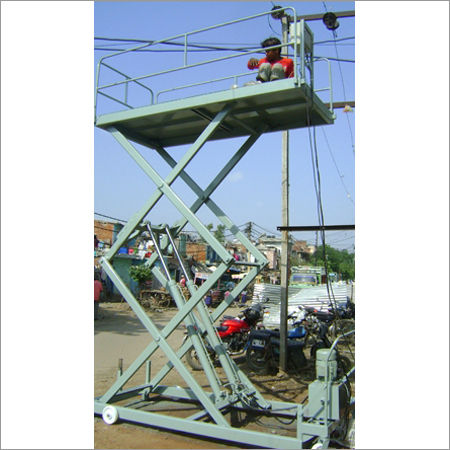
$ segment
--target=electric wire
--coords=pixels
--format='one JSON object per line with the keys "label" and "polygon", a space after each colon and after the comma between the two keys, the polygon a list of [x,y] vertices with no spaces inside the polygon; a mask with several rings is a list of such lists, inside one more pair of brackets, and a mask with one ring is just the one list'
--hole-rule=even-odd
{"label": "electric wire", "polygon": [[[152,40],[145,40],[119,39],[109,38],[97,37],[93,39],[99,40],[114,41],[133,43],[141,43],[151,45],[165,45],[187,47],[193,47],[193,48],[211,51],[244,51],[251,50],[255,49],[262,50],[260,45],[252,45],[244,47],[221,47],[204,44],[199,44],[191,43],[186,45],[185,43],[181,42],[169,42],[171,41],[160,42]],[[140,50],[153,51],[150,49],[138,49]],[[179,50],[184,52],[184,49]],[[190,51],[194,51],[191,48]]]}
{"label": "electric wire", "polygon": [[[269,27],[272,31],[275,34],[279,36],[281,36],[281,34],[274,30],[270,22],[271,15],[267,15],[267,19]],[[276,6],[273,1],[271,1],[272,5],[272,9],[273,8]]]}
{"label": "electric wire", "polygon": [[[182,53],[185,51],[182,49],[135,49],[137,50],[133,50],[133,52],[144,53]],[[107,51],[125,51],[129,49],[126,49],[122,48],[94,47],[94,50]],[[191,53],[206,52],[215,51],[217,50],[197,49],[189,49],[189,52]],[[230,51],[235,51],[235,49],[230,49]]]}
{"label": "electric wire", "polygon": [[271,231],[258,225],[254,223],[253,224],[253,225],[259,228],[268,233],[275,235],[281,236],[281,233],[277,232]]}
{"label": "electric wire", "polygon": [[[338,50],[336,44],[335,45],[336,58],[337,60],[339,69],[342,82],[344,99],[345,102],[347,98],[345,90],[345,86],[344,79],[341,66],[339,58]],[[350,119],[348,113],[345,113],[349,129],[353,154],[355,154],[355,149],[354,138],[350,122]],[[335,31],[334,32],[334,36],[336,36]]]}
{"label": "electric wire", "polygon": [[321,127],[326,144],[331,157],[339,176],[339,179],[345,190],[347,195],[347,197],[354,205],[354,202],[343,180],[343,176],[340,172],[339,168],[336,162],[333,154],[327,137],[325,131],[323,127]]}
{"label": "electric wire", "polygon": [[[95,40],[111,42],[107,45],[102,45],[96,44],[93,50],[102,51],[125,51],[130,49],[118,48],[111,48],[111,47],[123,45],[129,45],[137,43],[147,43],[147,44],[180,46],[185,47],[185,43],[179,42],[159,42],[152,40],[133,39],[94,37]],[[232,45],[236,45],[236,47],[224,46],[226,44],[218,44],[222,46],[205,43],[189,43],[186,47],[192,52],[226,51],[241,51],[258,50],[262,51],[260,45],[252,44],[244,44],[243,46],[239,46],[239,44],[230,44]],[[183,49],[175,49],[171,50],[165,49],[158,49],[140,48],[133,51],[143,53],[147,52],[154,53],[166,53],[174,52],[178,53],[186,51]],[[315,45],[327,44],[330,42],[334,42],[335,46],[338,42],[331,41],[318,41]],[[354,37],[341,38],[341,40],[355,39]],[[353,60],[349,60],[341,59],[342,62],[354,62]],[[337,58],[331,57],[326,57],[331,60],[337,60]],[[271,26],[272,31],[276,33]]]}
{"label": "electric wire", "polygon": [[335,241],[329,242],[329,244],[332,244],[342,242],[350,239],[354,239],[354,236],[350,236],[346,238],[345,238]]}
{"label": "electric wire", "polygon": [[94,215],[96,215],[107,218],[121,222],[127,223],[126,222],[128,221],[120,219],[109,216],[95,212],[94,211]]}
{"label": "electric wire", "polygon": [[[226,43],[208,42],[191,42],[188,46],[192,45],[201,46],[221,46],[230,45],[239,46],[243,48],[260,48],[259,45],[252,43],[232,43],[228,42]],[[155,42],[154,40],[144,39],[121,38],[94,37],[94,40],[99,40],[111,42],[115,41],[119,44],[120,43],[128,43],[132,44],[137,43],[151,43]],[[349,36],[340,38],[314,42],[314,45],[318,45],[339,43],[343,41],[354,40],[356,36]],[[230,49],[230,47],[215,47],[212,49]],[[180,45],[185,45],[181,42],[176,42],[171,44]],[[166,44],[163,42],[159,44]],[[274,31],[276,34],[276,30],[271,30]]]}
{"label": "electric wire", "polygon": [[[325,222],[324,219],[321,190],[320,168],[319,165],[315,126],[311,126],[310,113],[309,109],[310,105],[308,101],[306,108],[307,124],[310,146],[310,150],[313,172],[314,186],[316,194],[318,219],[319,225],[323,227]],[[322,244],[322,250],[324,263],[324,267],[326,279],[326,285],[328,296],[334,315],[337,327],[335,327],[338,332],[338,326],[341,321],[337,309],[337,305],[330,279],[328,269],[328,263],[326,247],[325,232],[323,228],[318,232],[320,232]],[[347,343],[348,348],[350,353],[354,359],[349,343]],[[313,130],[313,138],[311,135],[311,127]]]}
{"label": "electric wire", "polygon": [[[237,227],[242,233],[246,234],[245,230],[251,223],[252,227],[252,232],[250,233],[250,237],[253,241],[257,241],[266,233],[270,233],[270,235],[275,235],[279,233],[266,229],[253,222],[248,222]],[[102,217],[126,223],[127,221],[99,213],[94,212],[94,214]],[[188,235],[192,234],[198,235],[200,233],[195,230],[185,230],[180,233]],[[93,226],[98,229],[102,229],[106,231],[113,231],[106,228],[100,227],[98,224]],[[236,236],[230,232],[228,233],[224,233],[225,238],[233,236]],[[255,227],[259,228],[265,232],[265,233],[260,232],[254,229]],[[291,233],[290,238],[294,241],[298,241]],[[202,250],[195,253],[197,256],[202,254]],[[307,241],[306,239],[307,245],[313,245]],[[201,242],[193,240],[190,242]],[[340,233],[340,231],[338,231],[333,234]],[[190,239],[194,239],[191,235]]]}
{"label": "electric wire", "polygon": [[355,63],[355,60],[344,59],[334,58],[336,57],[325,56],[321,56],[317,55],[313,58],[316,59],[325,58],[332,61],[343,62]]}
{"label": "electric wire", "polygon": [[[338,42],[340,42],[346,40],[353,40],[356,38],[353,36],[349,37],[347,37],[336,39],[330,40],[318,41],[314,42],[314,45],[331,44]],[[355,44],[351,44],[349,45],[353,45]]]}
{"label": "electric wire", "polygon": [[98,229],[110,232],[112,232],[114,231],[107,228],[102,227],[98,225],[95,225],[94,223],[94,229]]}
{"label": "electric wire", "polygon": [[[346,94],[344,79],[341,66],[339,59],[338,49],[336,44],[337,34],[336,30],[331,30],[333,34],[333,38],[336,56],[338,63],[339,70],[342,84],[344,100],[345,102],[347,98]],[[348,115],[346,115],[347,120],[350,134],[351,138],[351,142],[353,154],[355,154],[355,147],[353,133],[351,127],[350,120]],[[327,5],[326,7],[326,2],[322,2],[326,12],[328,12]]]}

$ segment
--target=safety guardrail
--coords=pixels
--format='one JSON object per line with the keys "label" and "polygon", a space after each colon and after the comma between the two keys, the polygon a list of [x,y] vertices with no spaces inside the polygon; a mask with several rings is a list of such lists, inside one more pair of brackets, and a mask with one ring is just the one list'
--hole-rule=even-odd
{"label": "safety guardrail", "polygon": [[329,102],[330,106],[329,108],[332,113],[333,111],[333,100],[332,83],[332,79],[331,64],[329,59],[322,57],[318,57],[320,58],[314,58],[314,62],[326,61],[328,64],[328,72],[329,86],[325,87],[326,88],[314,89],[315,94],[316,92],[325,91],[329,91]]}
{"label": "safety guardrail", "polygon": [[[152,105],[160,101],[160,96],[167,93],[231,79],[235,80],[233,87],[236,87],[238,78],[254,74],[250,71],[245,73],[234,74],[210,80],[201,81],[194,83],[176,86],[156,91],[144,83],[155,77],[183,71],[205,65],[212,64],[245,56],[260,51],[262,48],[255,48],[245,51],[238,51],[234,54],[193,63],[189,63],[189,38],[194,35],[227,26],[273,14],[273,11],[269,11],[181,34],[167,38],[138,45],[130,49],[122,50],[102,57],[97,64],[95,84],[95,99],[94,103],[95,119],[98,114],[98,103],[99,95],[127,108],[132,109],[141,106]],[[104,61],[114,59],[116,62],[119,57],[139,52],[159,44],[170,43],[182,39],[184,43],[178,42],[176,43],[183,46],[183,64],[176,67],[163,70],[140,76],[132,76]],[[292,7],[284,7],[276,11],[283,12],[289,11],[293,14],[290,20],[301,25],[293,28],[287,42],[266,48],[264,50],[282,48],[282,54],[286,56],[289,52],[283,51],[284,47],[293,51],[293,56],[289,55],[294,61],[294,79],[296,84],[307,83],[306,69],[309,69],[310,84],[313,85],[313,72],[305,61],[305,40],[310,37],[307,33],[311,34],[305,25],[303,20],[298,21],[296,10]],[[149,100],[143,105],[133,106],[129,100],[129,91],[130,87],[137,87],[146,91],[145,97]],[[124,79],[100,85],[100,79],[105,70],[112,71]],[[119,95],[111,93],[112,88],[123,88]],[[332,100],[331,87],[319,90],[329,90]],[[318,58],[311,62],[322,60],[326,58]]]}

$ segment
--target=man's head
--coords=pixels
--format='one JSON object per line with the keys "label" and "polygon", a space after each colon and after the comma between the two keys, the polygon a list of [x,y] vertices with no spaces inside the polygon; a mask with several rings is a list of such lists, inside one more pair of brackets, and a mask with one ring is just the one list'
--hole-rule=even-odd
{"label": "man's head", "polygon": [[[281,48],[276,48],[274,49],[266,50],[266,57],[268,61],[272,61],[280,58],[281,50]],[[273,37],[269,37],[262,42],[261,45],[263,48],[270,47],[277,45],[281,45],[281,41],[277,38]]]}

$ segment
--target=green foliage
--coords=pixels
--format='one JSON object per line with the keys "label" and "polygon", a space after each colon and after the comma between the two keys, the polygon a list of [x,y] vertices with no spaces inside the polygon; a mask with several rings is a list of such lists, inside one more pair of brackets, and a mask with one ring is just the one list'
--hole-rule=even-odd
{"label": "green foliage", "polygon": [[131,266],[129,270],[130,276],[133,280],[141,284],[151,279],[152,275],[150,267],[145,265],[141,265],[137,266]]}
{"label": "green foliage", "polygon": [[226,228],[224,225],[218,225],[216,231],[214,231],[214,235],[217,240],[221,243],[223,244],[225,241],[225,237],[224,233]]}
{"label": "green foliage", "polygon": [[[345,250],[339,250],[327,245],[325,246],[327,257],[327,266],[328,272],[334,272],[340,274],[344,280],[355,280],[355,255]],[[318,261],[315,263],[319,266],[326,267],[323,258],[323,246],[319,246],[316,251],[313,260]]]}
{"label": "green foliage", "polygon": [[[215,237],[219,242],[223,244],[226,240],[224,235],[226,227],[222,224],[218,225],[216,230],[214,230],[214,224],[210,223],[206,225],[206,228],[211,232],[212,232]],[[203,238],[202,240],[204,242],[205,242]]]}

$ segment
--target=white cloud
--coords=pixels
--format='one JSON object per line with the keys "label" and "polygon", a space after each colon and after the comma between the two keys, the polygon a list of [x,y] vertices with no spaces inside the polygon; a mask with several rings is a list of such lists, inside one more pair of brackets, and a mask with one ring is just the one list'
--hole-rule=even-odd
{"label": "white cloud", "polygon": [[231,173],[229,177],[229,181],[235,183],[233,182],[238,182],[244,178],[243,173],[239,171],[238,171]]}

